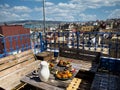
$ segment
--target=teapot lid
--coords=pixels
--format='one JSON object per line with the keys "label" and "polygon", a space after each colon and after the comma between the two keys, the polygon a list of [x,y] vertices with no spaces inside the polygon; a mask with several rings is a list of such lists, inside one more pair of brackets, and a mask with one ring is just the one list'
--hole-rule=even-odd
{"label": "teapot lid", "polygon": [[44,66],[48,66],[48,65],[47,61],[41,61],[40,65]]}

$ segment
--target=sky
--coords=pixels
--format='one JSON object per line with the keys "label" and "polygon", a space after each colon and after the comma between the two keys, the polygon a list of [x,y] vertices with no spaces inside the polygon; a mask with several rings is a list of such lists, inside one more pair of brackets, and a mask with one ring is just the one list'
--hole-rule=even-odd
{"label": "sky", "polygon": [[[120,18],[120,0],[45,0],[45,14],[46,20],[51,21],[89,21],[104,20],[112,18]],[[0,22],[11,21],[28,20],[43,20],[43,0],[0,0]]]}

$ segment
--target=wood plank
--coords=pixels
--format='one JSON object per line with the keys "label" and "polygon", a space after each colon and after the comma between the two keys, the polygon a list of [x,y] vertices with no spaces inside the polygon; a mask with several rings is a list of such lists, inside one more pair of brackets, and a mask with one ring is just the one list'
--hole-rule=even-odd
{"label": "wood plank", "polygon": [[[31,55],[27,55],[20,58],[17,58],[18,63],[23,62],[27,60],[30,60],[31,58],[35,58],[34,57],[33,54],[29,54]],[[35,60],[36,59],[34,59],[34,60]]]}
{"label": "wood plank", "polygon": [[74,48],[62,47],[60,47],[60,52],[70,51],[71,52],[77,52],[77,50],[78,49]]}
{"label": "wood plank", "polygon": [[79,55],[79,53],[77,58],[81,60],[90,61],[95,61],[96,57],[89,56],[83,55]]}
{"label": "wood plank", "polygon": [[73,58],[76,59],[77,57],[77,55],[72,53],[66,53],[64,52],[60,54],[60,56],[69,58]]}
{"label": "wood plank", "polygon": [[77,90],[79,86],[82,81],[82,79],[77,78],[73,78],[73,79],[69,85],[68,86],[66,90]]}
{"label": "wood plank", "polygon": [[34,61],[36,60],[32,59],[30,60],[29,60],[25,62],[20,63],[14,66],[4,70],[0,72],[0,79],[3,75],[4,76],[10,73],[15,71],[16,70],[24,67],[24,66],[29,64],[33,62]]}
{"label": "wood plank", "polygon": [[[12,89],[12,90],[20,90],[23,89],[27,85],[27,83],[23,83],[23,82],[18,83],[19,84]],[[17,82],[16,82],[17,83]]]}
{"label": "wood plank", "polygon": [[82,49],[78,49],[78,52],[81,53],[93,55],[96,55],[100,53],[100,52],[95,51],[91,51]]}
{"label": "wood plank", "polygon": [[[35,65],[32,70],[27,68],[27,69],[25,69],[25,72],[24,71],[18,73],[19,74],[21,73],[21,75],[16,75],[17,77],[14,77],[14,78],[9,79],[7,82],[10,82],[9,84],[10,87],[8,87],[8,85],[7,84],[4,84],[4,86],[7,86],[8,88],[13,88],[15,86],[19,84],[21,78],[23,78],[27,74],[34,70],[35,68],[34,67],[37,67]],[[17,82],[15,83],[15,82]],[[17,73],[16,73],[17,74]],[[12,82],[12,83],[11,82]],[[18,84],[17,83],[18,83]],[[12,86],[13,85],[13,86]]]}
{"label": "wood plank", "polygon": [[29,60],[35,57],[31,55],[26,55],[28,56],[25,56],[13,61],[10,61],[7,63],[0,65],[0,71],[1,71],[8,68],[13,66],[19,63],[23,62],[27,60]]}
{"label": "wood plank", "polygon": [[97,63],[99,63],[101,53],[99,52],[92,51],[80,49],[72,48],[64,47],[60,47],[60,51],[59,54],[60,56],[70,58],[76,59],[80,60],[78,59],[83,60],[85,60]]}
{"label": "wood plank", "polygon": [[10,61],[12,61],[16,59],[14,55],[12,55],[2,58],[0,58],[0,65],[6,63]]}
{"label": "wood plank", "polygon": [[[9,83],[9,87],[4,88],[7,90],[11,90],[18,85],[21,84],[20,79],[19,81],[19,77],[18,79],[11,83]],[[19,89],[18,88],[18,90],[19,90]]]}
{"label": "wood plank", "polygon": [[[22,77],[24,73],[25,75],[25,73],[30,71],[34,69],[40,65],[36,65],[40,63],[40,61],[35,61],[29,64],[30,65],[25,65],[24,68],[21,68],[13,72],[11,72],[11,73],[0,78],[0,85],[3,80],[3,82],[7,81],[15,80],[17,77],[18,79],[17,75],[21,76],[22,74]],[[3,84],[4,84],[5,83],[3,83]]]}
{"label": "wood plank", "polygon": [[33,54],[32,50],[31,49],[26,51],[25,51],[15,55],[15,57],[20,58],[23,56],[30,55],[28,54]]}
{"label": "wood plank", "polygon": [[34,80],[32,80],[28,77],[24,77],[22,80],[22,81],[30,84],[31,85],[43,90],[65,90],[65,89],[54,86],[43,82],[37,82]]}
{"label": "wood plank", "polygon": [[1,71],[12,66],[17,64],[19,62],[16,60],[9,62],[5,64],[0,65],[0,71]]}
{"label": "wood plank", "polygon": [[36,58],[40,60],[44,60],[47,61],[53,58],[54,57],[54,53],[49,51],[44,51],[44,52],[36,54]]}
{"label": "wood plank", "polygon": [[[25,76],[25,75],[29,73],[36,68],[40,67],[39,66],[40,61],[39,60],[37,61],[30,63],[32,64],[27,65],[23,68],[19,69],[14,72],[7,75],[1,78],[0,79],[0,87],[2,87],[6,89],[10,88],[8,89],[10,89],[14,88],[15,84],[14,86],[10,86],[13,85],[11,84],[17,81],[20,81],[21,78]],[[17,84],[16,83],[16,85],[17,85]]]}
{"label": "wood plank", "polygon": [[80,60],[69,58],[63,57],[59,57],[59,60],[64,60],[76,63],[76,64],[80,64],[80,70],[83,70],[92,72],[96,72],[99,65],[89,61],[85,60]]}

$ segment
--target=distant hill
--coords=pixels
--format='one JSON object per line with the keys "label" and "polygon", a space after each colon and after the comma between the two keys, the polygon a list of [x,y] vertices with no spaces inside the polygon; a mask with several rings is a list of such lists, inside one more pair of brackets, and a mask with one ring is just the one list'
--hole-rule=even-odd
{"label": "distant hill", "polygon": [[[43,21],[41,20],[24,20],[22,21],[10,21],[4,22],[0,22],[0,25],[2,25],[6,23],[7,24],[20,24],[18,25],[30,24],[41,23],[42,25]],[[62,23],[62,21],[46,21],[46,24],[58,24]]]}

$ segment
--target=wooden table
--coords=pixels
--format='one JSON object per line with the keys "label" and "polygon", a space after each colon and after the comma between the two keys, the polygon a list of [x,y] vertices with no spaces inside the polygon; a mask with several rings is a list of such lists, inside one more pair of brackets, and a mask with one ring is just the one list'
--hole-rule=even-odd
{"label": "wooden table", "polygon": [[96,72],[99,65],[92,62],[85,60],[87,61],[83,60],[80,60],[74,59],[63,57],[59,57],[60,60],[67,60],[72,62],[76,64],[80,64],[79,70],[80,69],[81,70],[93,72]]}
{"label": "wooden table", "polygon": [[[31,76],[30,74],[25,76],[25,77],[21,79],[21,81],[36,87],[41,89],[48,90],[65,90],[72,80],[73,79],[65,80],[67,81],[56,80],[54,76],[52,75],[54,74],[51,74],[49,80],[46,82],[39,81],[41,80],[39,79],[38,75],[32,76],[32,79]],[[71,63],[72,67],[76,69],[76,71],[75,76],[81,68],[81,70],[96,72],[94,71],[96,71],[96,67],[98,66],[94,66],[94,68],[91,67],[93,67],[92,63],[85,61],[77,60],[63,57],[59,57],[59,60],[63,59],[61,60],[67,60],[71,61]]]}
{"label": "wooden table", "polygon": [[24,78],[21,79],[21,81],[31,85],[38,88],[48,90],[65,90],[72,80],[72,78],[74,78],[74,77],[78,72],[80,68],[81,65],[80,64],[72,63],[71,62],[72,67],[76,69],[76,73],[75,71],[74,75],[71,79],[63,81],[61,80],[56,79],[53,74],[50,74],[50,77],[48,81],[47,82],[43,82],[39,79],[38,74],[35,74],[32,72],[24,77]]}

